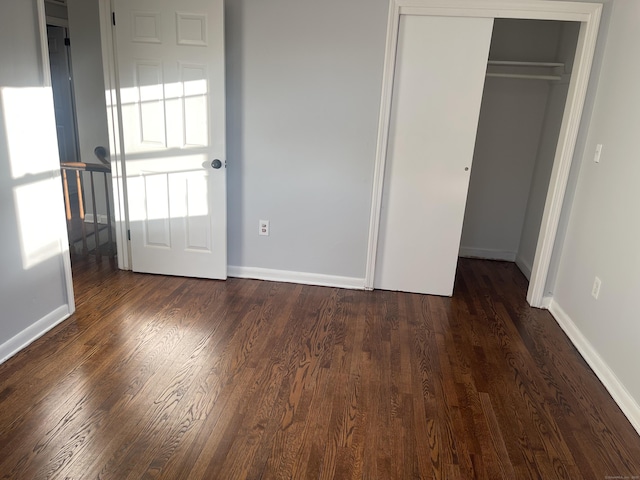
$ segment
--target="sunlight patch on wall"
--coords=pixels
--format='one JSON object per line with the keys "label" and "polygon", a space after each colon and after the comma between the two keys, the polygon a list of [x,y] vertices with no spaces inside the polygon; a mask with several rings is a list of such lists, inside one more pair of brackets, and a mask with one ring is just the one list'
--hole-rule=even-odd
{"label": "sunlight patch on wall", "polygon": [[56,131],[52,91],[50,87],[38,87],[18,88],[2,87],[0,91],[0,98],[13,186],[12,186],[23,268],[27,270],[46,260],[60,255],[64,251],[62,239],[66,239]]}
{"label": "sunlight patch on wall", "polygon": [[23,268],[26,270],[61,253],[61,245],[59,231],[61,212],[61,206],[56,202],[51,202],[46,199],[57,198],[60,194],[60,186],[50,179],[46,179],[14,187],[14,198],[19,229]]}
{"label": "sunlight patch on wall", "polygon": [[51,87],[41,87],[15,88],[5,87],[0,89],[2,100],[3,111],[12,175],[15,180],[30,175],[36,175],[51,171],[52,167],[59,163],[53,99]]}
{"label": "sunlight patch on wall", "polygon": [[136,86],[120,89],[123,118],[130,120],[123,134],[129,153],[154,152],[165,148],[180,149],[206,147],[210,145],[209,130],[209,104],[207,80],[201,77],[206,76],[206,69],[202,66],[180,65],[180,74],[184,81],[176,82],[159,83],[162,76],[161,65],[147,61],[140,61],[136,69]]}

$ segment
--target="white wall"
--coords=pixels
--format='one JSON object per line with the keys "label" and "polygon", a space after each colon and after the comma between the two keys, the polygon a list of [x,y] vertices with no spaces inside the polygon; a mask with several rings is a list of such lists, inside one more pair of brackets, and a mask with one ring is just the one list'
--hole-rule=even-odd
{"label": "white wall", "polygon": [[[640,317],[637,300],[640,289],[640,223],[638,219],[640,168],[640,144],[637,139],[640,128],[640,63],[632,60],[640,56],[640,31],[637,27],[637,20],[640,16],[640,3],[635,0],[616,0],[613,9],[605,53],[594,109],[583,155],[565,240],[561,252],[554,298],[556,304],[577,329],[583,338],[635,401],[636,413],[640,402],[640,378],[638,374],[638,340],[640,336]],[[590,295],[595,275],[603,281],[598,301]],[[592,161],[596,143],[604,144],[601,164],[596,164]]]}
{"label": "white wall", "polygon": [[[388,0],[326,0],[321,2],[304,0],[231,0],[226,3],[227,60],[229,265],[255,267],[364,278],[368,227],[386,32]],[[267,237],[257,235],[259,218],[271,220],[271,235]]]}
{"label": "white wall", "polygon": [[[109,147],[107,118],[105,104],[105,93],[101,47],[99,8],[98,0],[68,0],[69,35],[71,40],[71,57],[78,128],[78,139],[80,154],[80,161],[87,163],[100,163],[94,154],[94,148],[99,145]],[[106,216],[106,206],[104,190],[104,181],[101,174],[95,174],[97,211],[99,215]],[[93,213],[91,198],[89,176],[85,173],[85,204],[88,212]],[[111,182],[109,182],[109,195],[112,199]]]}
{"label": "white wall", "polygon": [[35,0],[25,0],[18,2],[5,2],[0,20],[0,64],[12,67],[0,69],[0,225],[0,267],[0,362],[69,314],[65,284],[64,261],[64,213],[51,89],[42,89],[41,56]]}

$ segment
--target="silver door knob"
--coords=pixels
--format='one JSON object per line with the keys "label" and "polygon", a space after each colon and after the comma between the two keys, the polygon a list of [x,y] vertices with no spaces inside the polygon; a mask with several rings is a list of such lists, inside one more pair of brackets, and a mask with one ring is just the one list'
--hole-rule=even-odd
{"label": "silver door knob", "polygon": [[222,162],[218,159],[214,159],[211,163],[211,167],[215,169],[217,169],[221,168],[222,164]]}

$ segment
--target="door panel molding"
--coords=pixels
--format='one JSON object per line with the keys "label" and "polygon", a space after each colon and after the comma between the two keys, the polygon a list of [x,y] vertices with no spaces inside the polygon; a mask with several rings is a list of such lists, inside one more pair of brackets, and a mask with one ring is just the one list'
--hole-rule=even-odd
{"label": "door panel molding", "polygon": [[400,15],[436,15],[572,21],[580,22],[581,26],[572,75],[540,231],[527,300],[533,307],[543,307],[543,296],[570,170],[581,120],[596,43],[602,8],[602,4],[535,0],[523,2],[460,0],[445,1],[441,0],[391,0],[388,18],[386,47],[373,184],[365,282],[365,288],[371,290],[374,284],[381,215],[382,199],[389,133]]}
{"label": "door panel molding", "polygon": [[[172,48],[179,48],[186,52],[185,57],[171,64],[171,68],[179,69],[180,81],[165,83],[166,111],[175,117],[185,117],[182,126],[171,131],[166,140],[166,146],[173,154],[179,151],[192,156],[203,154],[202,150],[206,145],[215,152],[206,157],[225,159],[226,155],[224,110],[225,98],[207,92],[224,90],[224,64],[221,73],[209,79],[210,69],[196,54],[222,38],[223,29],[211,30],[212,17],[210,13],[184,13],[179,10],[167,15],[151,14],[154,26],[143,24],[138,30],[137,39],[145,40],[150,48],[165,36],[171,39]],[[130,233],[134,234],[136,224],[131,222],[132,216],[128,209],[130,202],[126,179],[128,173],[125,161],[125,142],[132,132],[124,130],[122,111],[118,106],[130,100],[121,98],[119,61],[115,28],[131,23],[131,18],[124,12],[114,14],[116,4],[115,0],[99,0],[103,66],[106,91],[106,106],[109,128],[109,149],[113,170],[114,212],[118,254],[118,268],[131,271],[133,263]],[[194,216],[171,223],[172,227],[179,227],[178,222],[189,232],[184,251],[192,253],[203,252],[216,248],[226,249],[226,238],[215,238],[211,235],[196,235],[195,228],[206,224]],[[221,212],[214,212],[208,222],[217,225],[226,224],[226,216]],[[209,132],[213,125],[220,134],[213,136]],[[128,159],[137,158],[137,153],[128,152]],[[178,172],[172,172],[176,178],[175,185],[180,184]],[[178,274],[178,268],[171,267],[172,274]],[[214,18],[222,18],[217,13]],[[149,37],[155,42],[149,43]]]}
{"label": "door panel molding", "polygon": [[[148,0],[113,0],[110,5],[115,8],[115,25],[112,29],[116,89],[120,95],[115,104],[120,125],[120,152],[125,187],[127,192],[128,236],[132,270],[139,272],[221,279],[227,278],[226,209],[226,170],[212,166],[212,159],[225,159],[224,118],[224,70],[223,0],[175,0],[152,6]],[[188,8],[197,13],[180,13],[177,8]]]}

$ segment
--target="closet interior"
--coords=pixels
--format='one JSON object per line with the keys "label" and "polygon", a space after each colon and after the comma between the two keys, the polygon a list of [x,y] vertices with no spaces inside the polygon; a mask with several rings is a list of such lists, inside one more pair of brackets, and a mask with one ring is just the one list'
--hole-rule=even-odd
{"label": "closet interior", "polygon": [[533,262],[568,91],[580,26],[578,22],[502,19],[495,19],[478,127],[459,252],[459,256],[511,261],[515,263],[529,280]]}

